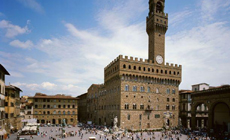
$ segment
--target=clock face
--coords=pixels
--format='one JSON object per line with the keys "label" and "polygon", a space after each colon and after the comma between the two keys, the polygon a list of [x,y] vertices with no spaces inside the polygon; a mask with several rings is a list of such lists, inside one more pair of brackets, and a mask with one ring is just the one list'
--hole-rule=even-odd
{"label": "clock face", "polygon": [[163,59],[161,55],[158,55],[156,58],[156,60],[158,64],[162,64],[163,63]]}

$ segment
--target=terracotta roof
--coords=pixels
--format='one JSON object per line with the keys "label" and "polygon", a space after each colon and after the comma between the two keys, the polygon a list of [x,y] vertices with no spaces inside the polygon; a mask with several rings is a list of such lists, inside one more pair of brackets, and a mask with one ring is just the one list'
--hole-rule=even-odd
{"label": "terracotta roof", "polygon": [[85,94],[82,94],[76,97],[79,98],[83,96],[86,96],[87,94],[88,93],[83,93]]}
{"label": "terracotta roof", "polygon": [[5,74],[6,75],[10,75],[8,71],[4,68],[5,67],[0,64],[0,70],[2,70]]}
{"label": "terracotta roof", "polygon": [[193,93],[193,91],[191,90],[180,90],[179,93],[180,94]]}
{"label": "terracotta roof", "polygon": [[5,88],[7,89],[11,89],[18,90],[22,92],[23,91],[19,88],[15,86],[11,85],[6,85]]}
{"label": "terracotta roof", "polygon": [[41,93],[36,93],[35,96],[31,97],[27,97],[31,99],[32,98],[38,98],[43,99],[41,98],[50,99],[71,99],[75,100],[79,99],[71,96],[67,96],[63,94],[52,95],[48,95]]}

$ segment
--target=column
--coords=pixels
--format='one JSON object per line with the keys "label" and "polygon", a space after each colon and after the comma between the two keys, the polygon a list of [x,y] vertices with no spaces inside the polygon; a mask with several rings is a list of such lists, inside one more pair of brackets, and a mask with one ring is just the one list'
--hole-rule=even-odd
{"label": "column", "polygon": [[192,115],[191,120],[191,125],[193,131],[196,127],[196,119],[195,112],[192,112],[191,115]]}

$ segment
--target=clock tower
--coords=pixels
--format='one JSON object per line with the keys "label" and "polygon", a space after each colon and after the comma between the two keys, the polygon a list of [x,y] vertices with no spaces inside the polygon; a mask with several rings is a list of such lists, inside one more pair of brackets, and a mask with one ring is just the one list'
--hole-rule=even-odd
{"label": "clock tower", "polygon": [[168,28],[168,14],[165,14],[164,11],[165,4],[165,0],[149,0],[149,12],[146,23],[147,25],[147,30],[146,28],[149,38],[149,48],[148,53],[149,51],[148,59],[153,61],[155,64],[159,64],[160,65],[165,63],[165,35]]}

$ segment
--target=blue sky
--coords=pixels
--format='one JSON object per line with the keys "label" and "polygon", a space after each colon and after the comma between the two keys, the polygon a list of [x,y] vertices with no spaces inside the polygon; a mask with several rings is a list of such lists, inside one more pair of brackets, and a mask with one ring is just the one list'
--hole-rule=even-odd
{"label": "blue sky", "polygon": [[[104,67],[120,54],[147,59],[148,55],[148,37],[145,31],[146,25],[145,21],[148,11],[148,0],[49,0],[1,0],[0,5],[0,63],[4,65],[11,75],[6,77],[6,84],[12,84],[20,87],[23,91],[22,95],[33,95],[37,92],[42,92],[48,94],[56,94],[61,93],[75,96],[87,92],[87,88],[94,83],[103,83],[103,73]],[[230,83],[230,56],[229,42],[230,34],[230,0],[195,0],[191,1],[171,0],[166,0],[166,5],[165,12],[169,14],[169,28],[166,36],[166,62],[183,65],[183,78],[179,89],[190,89],[192,84],[207,82],[211,85],[216,86]]]}

